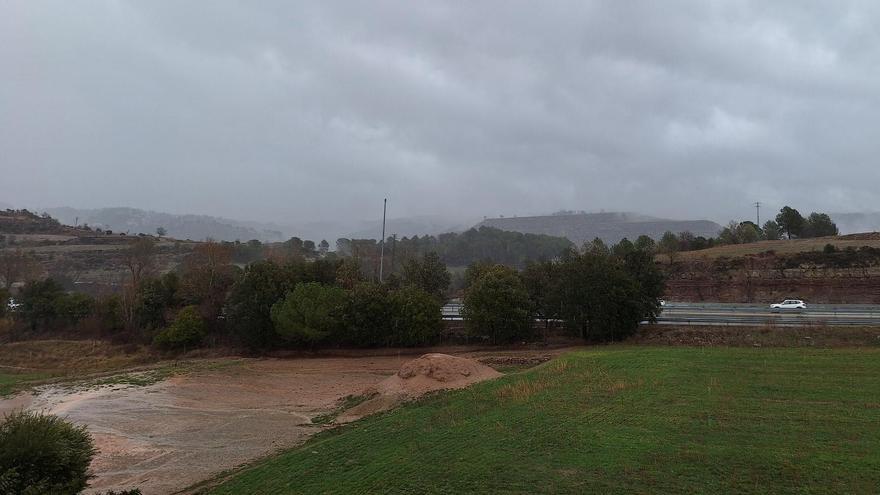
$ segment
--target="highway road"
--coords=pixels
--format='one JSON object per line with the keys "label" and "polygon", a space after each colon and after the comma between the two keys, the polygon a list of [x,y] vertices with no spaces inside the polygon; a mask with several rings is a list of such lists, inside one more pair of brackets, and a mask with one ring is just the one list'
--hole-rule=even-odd
{"label": "highway road", "polygon": [[[688,303],[667,302],[658,320],[658,324],[752,326],[769,324],[783,326],[793,326],[823,324],[834,326],[850,325],[855,326],[880,326],[880,305],[844,305],[809,304],[806,310],[771,311],[768,304]],[[461,304],[451,303],[443,307],[443,319],[459,320]]]}

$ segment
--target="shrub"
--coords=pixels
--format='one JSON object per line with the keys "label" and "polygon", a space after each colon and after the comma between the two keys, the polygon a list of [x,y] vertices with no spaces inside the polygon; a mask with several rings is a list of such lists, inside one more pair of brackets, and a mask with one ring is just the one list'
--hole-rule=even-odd
{"label": "shrub", "polygon": [[478,336],[488,336],[492,343],[503,343],[532,337],[533,323],[528,293],[521,279],[514,270],[500,265],[490,268],[484,268],[466,291],[463,301],[462,314],[469,333]]}
{"label": "shrub", "polygon": [[383,287],[372,283],[359,283],[349,292],[344,315],[344,333],[340,343],[361,347],[381,346],[386,342],[389,331],[389,324],[391,312],[388,300],[388,293]]}
{"label": "shrub", "polygon": [[271,315],[276,331],[282,336],[295,342],[310,345],[314,345],[324,340],[333,333],[339,335],[346,301],[346,294],[341,288],[323,285],[315,282],[297,284],[292,292],[288,293],[285,299],[272,306]]}
{"label": "shrub", "polygon": [[17,412],[5,417],[0,426],[0,493],[29,495],[46,494],[76,494],[85,489],[91,476],[87,470],[96,450],[84,426],[78,427],[56,416],[33,412]]}
{"label": "shrub", "polygon": [[388,299],[391,310],[390,332],[386,339],[385,344],[391,346],[420,346],[432,344],[439,340],[442,324],[441,305],[433,295],[423,290],[412,287],[408,287],[391,292]]}
{"label": "shrub", "polygon": [[178,349],[197,346],[204,338],[206,334],[206,325],[196,306],[185,306],[177,315],[173,323],[157,335],[154,340],[154,344],[160,347],[168,349]]}

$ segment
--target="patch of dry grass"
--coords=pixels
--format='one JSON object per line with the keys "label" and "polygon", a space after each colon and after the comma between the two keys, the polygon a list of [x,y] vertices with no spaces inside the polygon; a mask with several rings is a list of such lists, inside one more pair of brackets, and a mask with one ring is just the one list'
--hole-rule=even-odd
{"label": "patch of dry grass", "polygon": [[793,327],[771,325],[746,327],[701,326],[649,325],[643,326],[636,335],[627,340],[625,344],[681,346],[778,347],[811,347],[832,348],[855,347],[880,347],[880,327],[830,326],[818,324]]}

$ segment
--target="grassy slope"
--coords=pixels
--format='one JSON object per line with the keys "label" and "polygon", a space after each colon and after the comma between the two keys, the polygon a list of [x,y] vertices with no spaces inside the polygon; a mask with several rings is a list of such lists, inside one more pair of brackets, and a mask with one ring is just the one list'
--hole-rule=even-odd
{"label": "grassy slope", "polygon": [[778,254],[788,254],[809,251],[821,251],[827,243],[834,245],[840,249],[844,249],[848,247],[858,248],[863,246],[880,247],[880,240],[875,239],[861,240],[842,237],[823,237],[819,238],[770,241],[762,241],[746,244],[726,245],[703,250],[678,253],[677,259],[682,260],[706,258],[711,259],[722,257],[738,257],[753,254],[757,254],[769,251],[773,251]]}
{"label": "grassy slope", "polygon": [[464,390],[436,396],[313,438],[306,445],[260,463],[212,490],[216,494],[333,493],[577,493],[588,492],[627,493],[874,493],[880,480],[880,350],[753,349],[721,348],[657,348],[608,348],[569,355],[535,369]]}

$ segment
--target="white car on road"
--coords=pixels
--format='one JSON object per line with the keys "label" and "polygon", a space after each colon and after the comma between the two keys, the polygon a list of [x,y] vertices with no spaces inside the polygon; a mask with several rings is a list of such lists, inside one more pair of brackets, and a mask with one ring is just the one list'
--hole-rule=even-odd
{"label": "white car on road", "polygon": [[770,310],[802,310],[806,309],[806,305],[804,301],[792,299],[788,299],[780,303],[775,303],[770,305]]}

